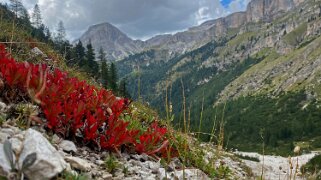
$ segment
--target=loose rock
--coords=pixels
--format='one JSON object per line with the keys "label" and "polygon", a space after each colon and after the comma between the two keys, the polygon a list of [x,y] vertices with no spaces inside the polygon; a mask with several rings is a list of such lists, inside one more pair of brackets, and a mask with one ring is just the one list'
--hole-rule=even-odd
{"label": "loose rock", "polygon": [[64,140],[60,142],[59,147],[63,149],[64,151],[68,152],[72,152],[76,153],[77,152],[77,148],[73,142],[66,140]]}
{"label": "loose rock", "polygon": [[63,171],[67,166],[67,165],[63,158],[55,148],[51,145],[47,139],[42,136],[42,134],[32,129],[28,129],[25,134],[25,139],[23,143],[23,150],[21,153],[19,160],[19,167],[22,167],[22,163],[25,158],[32,153],[37,153],[37,158],[34,164],[24,170],[24,174],[30,179],[37,180],[41,180],[50,179],[54,177]]}
{"label": "loose rock", "polygon": [[82,171],[90,171],[91,167],[91,164],[85,160],[77,157],[69,156],[71,157],[65,157],[65,160],[70,163],[70,164],[72,167]]}

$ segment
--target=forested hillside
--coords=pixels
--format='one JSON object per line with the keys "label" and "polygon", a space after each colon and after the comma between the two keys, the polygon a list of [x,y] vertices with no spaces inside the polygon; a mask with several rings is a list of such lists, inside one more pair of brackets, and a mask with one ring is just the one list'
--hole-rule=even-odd
{"label": "forested hillside", "polygon": [[[174,107],[176,127],[182,127],[183,117],[183,89],[186,100],[186,113],[190,112],[191,126],[195,132],[199,130],[206,133],[211,133],[214,125],[224,121],[225,129],[225,140],[229,147],[248,151],[260,148],[262,141],[259,132],[264,132],[264,141],[268,147],[268,152],[283,154],[290,151],[294,145],[303,141],[311,142],[307,150],[320,148],[317,130],[306,130],[312,127],[320,127],[318,113],[320,93],[319,95],[320,83],[319,79],[320,57],[320,0],[309,0],[290,8],[291,10],[277,13],[269,19],[262,19],[244,24],[239,27],[228,28],[226,32],[205,45],[197,49],[169,58],[164,51],[153,49],[138,54],[132,55],[127,58],[117,62],[121,76],[126,77],[128,82],[129,91],[134,98],[140,97],[162,112],[165,108],[166,98]],[[203,136],[204,140],[210,137]]]}

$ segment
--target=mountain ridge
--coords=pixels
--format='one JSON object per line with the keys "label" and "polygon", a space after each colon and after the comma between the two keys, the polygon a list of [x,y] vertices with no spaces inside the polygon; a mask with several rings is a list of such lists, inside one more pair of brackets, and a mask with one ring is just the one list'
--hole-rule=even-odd
{"label": "mountain ridge", "polygon": [[[247,6],[246,11],[233,13],[227,16],[207,21],[198,26],[191,27],[184,31],[173,34],[169,34],[157,35],[144,41],[138,40],[133,40],[114,26],[109,23],[103,23],[90,26],[88,29],[79,39],[84,44],[88,44],[90,39],[92,44],[97,51],[102,47],[107,54],[108,59],[113,60],[119,60],[134,54],[151,49],[159,49],[165,51],[169,54],[181,54],[197,48],[222,35],[227,33],[228,29],[234,28],[238,28],[247,23],[253,22],[257,22],[261,20],[270,21],[279,13],[286,12],[292,9],[301,3],[302,0],[278,0],[252,0]],[[103,36],[96,37],[97,32],[104,27],[110,27],[112,30],[105,29],[105,37]],[[118,35],[125,41],[121,43],[110,40],[119,39]]]}

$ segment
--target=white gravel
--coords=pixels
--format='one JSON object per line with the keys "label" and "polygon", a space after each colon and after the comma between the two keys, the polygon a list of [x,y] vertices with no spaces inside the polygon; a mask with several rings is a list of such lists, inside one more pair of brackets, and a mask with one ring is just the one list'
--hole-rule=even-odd
{"label": "white gravel", "polygon": [[[292,173],[292,178],[293,180],[294,175],[296,180],[303,179],[305,179],[304,178],[300,176],[300,167],[305,164],[316,155],[318,154],[317,152],[313,152],[309,154],[306,154],[299,156],[288,158],[283,157],[279,156],[274,156],[268,155],[264,156],[264,166],[263,163],[263,156],[257,153],[241,152],[236,152],[235,154],[246,156],[259,158],[260,162],[258,162],[247,160],[242,160],[247,166],[251,168],[253,172],[255,177],[260,177],[262,173],[262,167],[264,167],[264,172],[263,172],[265,180],[278,180],[289,179],[291,174],[290,161],[289,162],[290,158],[293,166]],[[295,171],[297,167],[297,173],[296,175]]]}

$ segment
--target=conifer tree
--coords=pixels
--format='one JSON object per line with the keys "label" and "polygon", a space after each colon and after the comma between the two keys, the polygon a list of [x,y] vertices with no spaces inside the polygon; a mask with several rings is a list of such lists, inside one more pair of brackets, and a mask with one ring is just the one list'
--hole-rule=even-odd
{"label": "conifer tree", "polygon": [[32,23],[34,27],[39,28],[42,24],[42,19],[40,9],[37,3],[34,7],[32,15]]}
{"label": "conifer tree", "polygon": [[91,43],[90,42],[87,46],[86,59],[85,70],[89,73],[95,77],[97,77],[99,74],[99,66],[97,62],[95,60],[95,53]]}
{"label": "conifer tree", "polygon": [[23,9],[25,9],[21,1],[22,0],[10,0],[10,6],[9,6],[11,11],[15,14],[15,18],[20,17],[22,14],[23,13]]}
{"label": "conifer tree", "polygon": [[20,18],[22,21],[22,27],[24,28],[28,27],[31,23],[30,22],[30,17],[28,11],[23,7],[21,11],[21,15]]}
{"label": "conifer tree", "polygon": [[100,74],[101,83],[102,83],[104,88],[108,88],[108,85],[110,81],[109,74],[109,68],[107,62],[106,55],[102,48],[100,48],[99,53],[98,60],[99,60],[101,65]]}
{"label": "conifer tree", "polygon": [[118,88],[117,87],[117,82],[118,80],[116,67],[114,63],[111,63],[110,70],[110,84],[109,82],[110,89],[111,89],[115,92],[117,92]]}
{"label": "conifer tree", "polygon": [[123,97],[130,98],[130,96],[127,90],[127,82],[125,78],[121,80],[119,84],[119,95]]}
{"label": "conifer tree", "polygon": [[65,42],[66,35],[66,31],[64,25],[62,21],[59,21],[57,29],[56,42],[59,44],[63,42],[64,40]]}
{"label": "conifer tree", "polygon": [[51,38],[52,35],[49,28],[47,27],[46,26],[44,32],[45,36],[45,40],[47,43],[53,39],[51,39],[52,37]]}
{"label": "conifer tree", "polygon": [[78,42],[75,47],[74,50],[74,59],[73,63],[74,62],[80,66],[81,67],[85,66],[86,65],[85,54],[85,48],[83,46],[81,41],[78,41]]}

